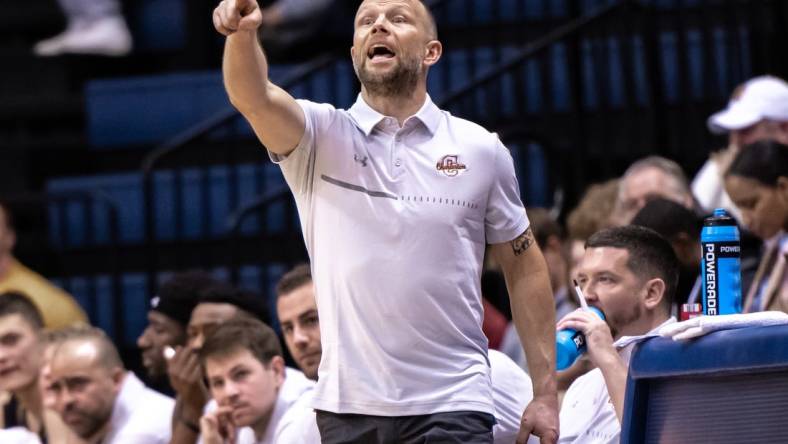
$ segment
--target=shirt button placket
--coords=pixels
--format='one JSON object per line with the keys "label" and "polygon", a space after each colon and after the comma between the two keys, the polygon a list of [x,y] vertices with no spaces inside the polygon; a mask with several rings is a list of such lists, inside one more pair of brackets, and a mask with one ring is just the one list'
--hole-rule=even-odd
{"label": "shirt button placket", "polygon": [[393,153],[393,162],[395,169],[394,175],[397,176],[401,174],[400,169],[402,165],[402,160],[400,156],[401,147],[402,143],[402,139],[401,130],[398,130],[394,137],[392,155]]}

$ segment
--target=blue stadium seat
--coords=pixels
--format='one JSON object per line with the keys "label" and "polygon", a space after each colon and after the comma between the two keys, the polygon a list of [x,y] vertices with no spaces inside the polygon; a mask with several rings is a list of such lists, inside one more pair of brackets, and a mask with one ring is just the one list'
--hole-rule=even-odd
{"label": "blue stadium seat", "polygon": [[[239,165],[233,170],[227,166],[214,166],[206,170],[188,169],[183,171],[178,179],[173,171],[159,171],[154,174],[154,189],[157,194],[155,228],[156,237],[163,240],[182,239],[191,239],[222,236],[226,233],[228,216],[238,208],[231,207],[228,197],[232,191],[237,194],[239,207],[251,202],[263,191],[285,186],[279,167],[269,163]],[[47,185],[47,191],[52,193],[89,190],[101,192],[117,203],[119,232],[119,241],[124,244],[143,242],[145,230],[142,175],[138,172],[95,176],[51,179]],[[101,245],[110,242],[109,208],[102,204],[93,204],[86,208],[80,201],[63,203],[62,208],[53,204],[49,209],[50,240],[54,246],[73,247],[91,245]],[[284,209],[275,207],[267,215],[267,232],[282,232],[285,228]],[[259,222],[245,225],[245,233],[259,232]],[[176,214],[176,193],[180,193],[182,208],[180,215]],[[237,176],[236,190],[230,190],[230,173]],[[210,217],[207,221],[204,217],[206,204]],[[202,188],[203,179],[207,180],[207,188]],[[179,216],[182,224],[179,228],[176,222]]]}
{"label": "blue stadium seat", "polygon": [[[200,122],[227,108],[229,104],[224,88],[220,71],[206,71],[128,78],[89,81],[85,89],[88,136],[91,146],[98,148],[107,148],[146,145],[161,143]],[[283,78],[295,67],[289,66],[271,66],[270,75],[275,82]]]}

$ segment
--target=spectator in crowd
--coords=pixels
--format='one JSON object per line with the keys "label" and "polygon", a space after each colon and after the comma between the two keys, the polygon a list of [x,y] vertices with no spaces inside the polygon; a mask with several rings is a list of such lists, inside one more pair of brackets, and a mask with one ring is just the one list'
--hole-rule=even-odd
{"label": "spectator in crowd", "polygon": [[764,241],[764,252],[754,278],[747,291],[744,300],[743,311],[748,312],[771,310],[788,311],[788,273],[786,273],[786,254],[788,254],[788,230],[788,145],[769,140],[756,142],[746,146],[739,152],[732,162],[725,177],[725,188],[728,194],[741,212],[743,223],[756,235]]}
{"label": "spectator in crowd", "polygon": [[590,311],[576,310],[559,321],[557,329],[571,328],[585,333],[588,358],[596,368],[575,380],[564,395],[560,417],[560,443],[584,443],[591,442],[618,443],[620,434],[629,358],[634,342],[655,334],[661,326],[676,320],[669,316],[678,276],[678,264],[671,245],[653,230],[637,226],[626,226],[602,230],[589,238],[584,256],[578,271],[578,280],[590,305],[599,308],[606,316],[605,322]]}
{"label": "spectator in crowd", "polygon": [[617,226],[629,224],[634,216],[651,198],[662,197],[672,200],[694,211],[696,205],[686,177],[680,166],[674,161],[658,156],[649,156],[633,163],[626,171],[620,181],[616,203],[611,218],[612,225]]}
{"label": "spectator in crowd", "polygon": [[[559,223],[552,218],[547,210],[543,208],[530,208],[529,217],[537,243],[543,252],[548,268],[551,283],[554,293],[554,298],[557,318],[560,318],[579,307],[570,285],[567,255],[567,249],[565,245],[563,230]],[[500,350],[524,369],[527,369],[527,361],[514,325],[509,325],[503,339]]]}
{"label": "spectator in crowd", "polygon": [[[10,429],[16,427],[21,427],[29,430],[43,442],[47,442],[51,444],[68,443],[72,435],[59,418],[56,413],[46,408],[39,385],[39,374],[45,359],[42,352],[45,346],[42,336],[43,330],[43,320],[39,311],[29,298],[20,293],[9,292],[0,295],[0,393],[0,403],[2,410],[0,417],[0,429]],[[0,433],[0,442],[12,442],[11,437]]]}
{"label": "spectator in crowd", "polygon": [[199,436],[199,420],[209,399],[208,391],[203,381],[198,354],[207,336],[223,323],[242,313],[265,322],[268,320],[268,312],[261,298],[248,291],[237,289],[227,284],[220,283],[203,289],[199,297],[199,302],[192,311],[186,331],[187,343],[185,347],[176,347],[176,353],[167,363],[167,369],[170,382],[176,393],[176,405],[173,424],[173,436],[172,443],[194,444]]}
{"label": "spectator in crowd", "polygon": [[[322,355],[318,317],[311,273],[308,264],[303,264],[294,268],[283,276],[277,285],[277,311],[284,338],[289,351],[305,374],[313,379],[317,378],[317,365]],[[489,350],[493,396],[496,412],[496,424],[493,430],[494,442],[502,444],[514,443],[518,433],[521,414],[532,397],[533,390],[530,378],[517,364],[502,353],[495,350]],[[307,405],[291,410],[283,421],[289,425],[286,431],[281,435],[286,442],[303,443],[320,442],[320,437],[316,424],[315,412]]]}
{"label": "spectator in crowd", "polygon": [[49,386],[55,409],[67,425],[83,439],[90,443],[115,444],[137,443],[164,444],[169,443],[174,400],[146,387],[132,372],[126,371],[115,347],[107,336],[100,329],[77,326],[66,330],[54,349],[50,365]]}
{"label": "spectator in crowd", "polygon": [[51,284],[45,278],[26,267],[14,258],[13,253],[16,239],[12,215],[6,205],[0,204],[0,292],[15,291],[23,293],[31,299],[43,316],[45,327],[50,328],[58,328],[77,323],[84,323],[88,320],[85,314],[74,299],[67,293]]}
{"label": "spectator in crowd", "polygon": [[226,38],[223,71],[230,100],[249,121],[274,162],[280,165],[295,197],[312,265],[324,350],[313,402],[323,443],[363,441],[362,430],[376,430],[395,441],[438,434],[467,442],[490,442],[494,420],[479,281],[485,245],[489,243],[506,276],[515,323],[526,348],[535,394],[523,416],[523,434],[533,433],[552,443],[557,437],[557,394],[555,382],[554,305],[544,258],[535,242],[518,190],[511,155],[495,135],[438,109],[427,94],[427,72],[441,58],[442,48],[430,10],[420,1],[364,0],[357,11],[351,57],[362,86],[357,103],[346,112],[325,104],[297,101],[267,79],[268,64],[255,36],[262,21],[259,7],[254,0],[226,0],[214,12],[214,25]]}
{"label": "spectator in crowd", "polygon": [[286,273],[279,281],[276,288],[277,300],[276,304],[278,317],[285,343],[292,357],[305,376],[312,380],[316,381],[322,352],[319,321],[311,272],[308,264],[301,264]]}
{"label": "spectator in crowd", "polygon": [[728,134],[728,146],[712,155],[697,174],[692,183],[692,190],[702,208],[709,213],[716,208],[727,208],[740,220],[740,216],[724,189],[722,177],[741,147],[760,140],[773,139],[783,144],[788,144],[788,83],[776,77],[768,76],[761,76],[749,80],[735,89],[726,108],[710,116],[707,123],[710,130],[718,134]]}
{"label": "spectator in crowd", "polygon": [[601,183],[593,184],[585,191],[576,208],[571,211],[567,218],[568,243],[566,247],[568,260],[569,278],[573,280],[576,275],[575,270],[584,255],[584,246],[587,239],[596,232],[610,226],[610,217],[614,208],[618,193],[619,179],[611,179]]}
{"label": "spectator in crowd", "polygon": [[137,344],[142,353],[142,363],[146,370],[149,379],[154,386],[169,394],[172,390],[168,383],[167,376],[167,366],[164,354],[165,347],[172,348],[185,345],[186,341],[186,330],[192,311],[197,304],[200,292],[218,284],[208,273],[194,271],[176,274],[161,286],[157,295],[151,299],[151,307],[147,315],[148,325],[138,339]]}
{"label": "spectator in crowd", "polygon": [[681,205],[665,198],[655,198],[647,203],[636,215],[630,223],[653,229],[670,242],[679,261],[680,269],[676,302],[678,307],[684,303],[698,303],[700,299],[701,282],[700,275],[701,253],[700,234],[703,224],[702,219],[692,211]]}
{"label": "spectator in crowd", "polygon": [[252,444],[256,443],[287,444],[313,444],[298,440],[293,442],[283,437],[286,428],[294,424],[281,421],[301,398],[311,395],[312,382],[305,386],[303,376],[299,371],[299,379],[286,370],[279,339],[271,328],[256,319],[242,315],[224,323],[208,335],[200,351],[200,361],[212,396],[216,403],[200,420],[201,437],[203,444]]}
{"label": "spectator in crowd", "polygon": [[67,27],[65,31],[55,36],[39,42],[34,47],[34,53],[39,56],[54,56],[64,54],[79,54],[109,56],[122,56],[130,53],[132,46],[132,37],[122,13],[122,8],[119,0],[57,0],[67,19]]}

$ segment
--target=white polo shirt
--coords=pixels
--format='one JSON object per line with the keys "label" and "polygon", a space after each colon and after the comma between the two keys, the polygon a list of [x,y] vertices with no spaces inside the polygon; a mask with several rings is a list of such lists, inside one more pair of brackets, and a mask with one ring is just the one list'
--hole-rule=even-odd
{"label": "white polo shirt", "polygon": [[169,443],[171,435],[172,417],[175,401],[171,398],[161,394],[145,386],[130,370],[126,374],[119,393],[115,401],[111,417],[109,430],[101,442],[108,444],[164,444]]}
{"label": "white polo shirt", "polygon": [[335,109],[330,105],[298,100],[307,120],[304,136],[297,147],[286,159],[272,154],[272,161],[279,163],[296,200],[305,241],[310,256],[320,319],[323,351],[313,408],[334,412],[388,416],[419,415],[451,411],[478,411],[493,414],[486,340],[481,328],[483,314],[480,292],[480,276],[485,245],[512,241],[530,225],[520,199],[511,156],[497,136],[470,122],[440,111],[428,97],[421,109],[400,128],[396,120],[373,111],[360,97],[349,111]]}

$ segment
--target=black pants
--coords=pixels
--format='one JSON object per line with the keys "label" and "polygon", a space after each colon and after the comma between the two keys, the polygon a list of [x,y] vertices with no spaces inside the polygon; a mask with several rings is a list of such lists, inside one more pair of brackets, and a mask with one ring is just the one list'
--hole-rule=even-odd
{"label": "black pants", "polygon": [[485,413],[468,411],[440,413],[415,416],[389,417],[349,414],[338,414],[317,410],[316,416],[322,444],[474,444],[491,444],[493,440],[492,430],[495,420],[493,416]]}

